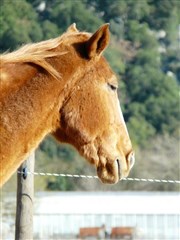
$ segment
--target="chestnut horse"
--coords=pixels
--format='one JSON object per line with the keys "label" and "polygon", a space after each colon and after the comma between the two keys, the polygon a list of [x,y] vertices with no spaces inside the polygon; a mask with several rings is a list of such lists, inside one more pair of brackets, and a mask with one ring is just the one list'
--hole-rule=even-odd
{"label": "chestnut horse", "polygon": [[0,141],[0,185],[2,186],[17,169],[20,165],[38,145],[46,135],[50,133],[61,142],[69,143],[75,147],[79,152],[83,156],[91,163],[95,165],[97,169],[97,174],[103,183],[115,183],[119,180],[127,176],[134,162],[134,155],[131,143],[123,117],[120,106],[117,94],[117,78],[102,55],[109,42],[109,24],[104,24],[93,34],[77,31],[75,23],[68,28],[66,33],[59,37],[38,43],[26,45],[18,50],[11,53],[7,53],[0,56]]}

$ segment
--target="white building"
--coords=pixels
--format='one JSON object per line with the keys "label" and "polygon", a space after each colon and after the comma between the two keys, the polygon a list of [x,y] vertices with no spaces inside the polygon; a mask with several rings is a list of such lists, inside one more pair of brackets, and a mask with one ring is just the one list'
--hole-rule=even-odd
{"label": "white building", "polygon": [[134,239],[153,240],[180,240],[180,193],[162,192],[99,192],[53,192],[51,193],[42,193],[36,196],[35,212],[34,217],[34,230],[35,236],[39,239],[68,239],[68,235],[70,239],[73,239],[78,235],[80,227],[97,227],[105,224],[108,231],[111,232],[112,227],[132,227],[136,228],[137,235]]}

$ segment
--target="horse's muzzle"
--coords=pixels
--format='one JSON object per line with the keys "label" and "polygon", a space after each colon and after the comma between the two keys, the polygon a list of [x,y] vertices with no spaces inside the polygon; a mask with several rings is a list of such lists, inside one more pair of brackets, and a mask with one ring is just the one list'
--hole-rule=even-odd
{"label": "horse's muzzle", "polygon": [[122,161],[123,160],[117,159],[112,163],[111,161],[110,163],[106,162],[106,164],[103,164],[100,162],[97,168],[97,174],[100,179],[103,183],[111,184],[115,184],[116,183],[120,180],[128,176],[129,173],[131,168],[133,167],[135,161],[134,152],[130,152],[127,157],[127,158]]}

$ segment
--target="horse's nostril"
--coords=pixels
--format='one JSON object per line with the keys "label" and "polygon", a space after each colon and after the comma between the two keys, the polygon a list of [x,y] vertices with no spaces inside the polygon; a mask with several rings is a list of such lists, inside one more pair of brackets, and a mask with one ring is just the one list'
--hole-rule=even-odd
{"label": "horse's nostril", "polygon": [[130,168],[132,168],[135,162],[135,156],[134,152],[131,152],[128,156],[128,160]]}

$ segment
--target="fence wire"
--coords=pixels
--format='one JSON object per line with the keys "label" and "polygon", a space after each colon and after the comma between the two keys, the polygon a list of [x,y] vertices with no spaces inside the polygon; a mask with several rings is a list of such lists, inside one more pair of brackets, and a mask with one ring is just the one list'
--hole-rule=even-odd
{"label": "fence wire", "polygon": [[[31,174],[37,176],[47,176],[64,177],[75,178],[92,179],[98,179],[98,176],[85,175],[73,174],[54,173],[48,173],[38,172],[34,172],[26,171],[26,174]],[[159,179],[155,179],[147,178],[149,179],[141,178],[124,178],[121,180],[126,181],[130,181],[143,182],[160,183],[169,183],[180,184],[180,180]],[[23,174],[24,176],[24,172],[22,172],[18,171],[19,174]]]}

